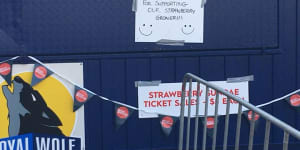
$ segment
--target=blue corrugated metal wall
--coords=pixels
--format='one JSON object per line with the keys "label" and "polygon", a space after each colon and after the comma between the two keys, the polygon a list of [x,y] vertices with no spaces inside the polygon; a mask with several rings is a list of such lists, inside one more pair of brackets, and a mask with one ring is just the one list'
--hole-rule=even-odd
{"label": "blue corrugated metal wall", "polygon": [[[134,81],[141,80],[161,80],[165,82],[180,82],[185,72],[191,72],[207,80],[226,80],[226,78],[253,74],[256,80],[250,83],[250,101],[254,104],[260,104],[281,96],[300,87],[300,67],[298,59],[300,55],[299,40],[300,30],[300,3],[296,0],[251,0],[243,1],[237,0],[217,1],[209,0],[205,9],[205,25],[204,44],[187,44],[183,47],[161,46],[151,43],[134,43],[134,14],[131,10],[131,0],[124,1],[94,0],[0,0],[0,53],[3,59],[17,55],[33,55],[46,62],[61,62],[84,61],[84,75],[85,87],[107,97],[132,105],[137,107],[137,90],[134,86]],[[94,100],[86,104],[86,146],[88,150],[101,149],[105,150],[164,149],[176,149],[178,137],[178,126],[167,139],[160,131],[158,119],[139,119],[136,112],[117,133],[114,129],[113,104]],[[300,113],[293,109],[285,102],[279,102],[264,108],[264,109],[300,130]],[[280,146],[274,145],[282,142],[283,133],[272,127],[271,136],[272,150],[280,149]],[[255,144],[262,144],[263,138],[264,122],[261,122],[256,132],[255,139]],[[235,118],[232,114],[229,138],[229,144],[234,144],[235,130]],[[243,120],[242,135],[248,135],[249,126],[246,120]],[[243,136],[240,143],[244,145],[248,143],[248,136]],[[222,138],[218,138],[217,144],[222,145]],[[300,143],[291,137],[290,142]],[[218,137],[224,137],[220,131]],[[224,128],[221,123],[219,131]]]}

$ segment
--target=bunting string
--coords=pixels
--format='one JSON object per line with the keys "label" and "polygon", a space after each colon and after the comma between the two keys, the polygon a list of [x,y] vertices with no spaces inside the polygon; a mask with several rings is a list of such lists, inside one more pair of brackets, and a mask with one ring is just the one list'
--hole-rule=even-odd
{"label": "bunting string", "polygon": [[274,103],[279,101],[283,100],[288,97],[299,92],[300,92],[300,89],[299,89],[295,91],[281,97],[270,101],[266,103],[255,106],[259,108],[260,108]]}
{"label": "bunting string", "polygon": [[73,82],[69,80],[65,77],[64,76],[59,74],[54,71],[49,67],[47,66],[43,63],[34,57],[32,56],[28,56],[29,58],[43,66],[46,67],[53,72],[58,76],[64,79],[70,83],[79,87],[89,92],[103,100],[111,102],[117,104],[131,108],[135,110],[137,110],[139,109],[133,106],[128,105],[117,101],[111,100],[110,99],[103,96],[97,94],[92,91],[89,90],[85,88],[80,86]]}
{"label": "bunting string", "polygon": [[78,86],[77,84],[69,80],[65,77],[64,76],[57,73],[40,61],[34,57],[32,56],[28,56],[29,58],[43,66],[46,67],[53,72],[58,76],[64,79],[70,83],[79,87],[89,92],[103,100],[111,102],[115,104],[118,104],[135,110],[140,111],[147,113],[155,114],[159,115],[159,114],[163,115],[167,115],[165,114],[151,112],[137,108],[138,107],[131,106],[118,101],[112,100],[106,97],[99,95],[94,92],[87,89],[83,87]]}
{"label": "bunting string", "polygon": [[[123,103],[118,101],[112,100],[106,97],[99,95],[94,92],[87,89],[83,87],[78,86],[77,84],[69,80],[65,77],[64,76],[57,73],[52,69],[39,60],[32,56],[29,56],[27,57],[39,64],[45,67],[54,73],[58,76],[70,83],[74,85],[75,86],[77,86],[94,95],[95,96],[96,96],[103,100],[111,102],[115,104],[121,105],[132,109],[134,110],[141,111],[147,113],[161,115],[169,116],[168,115],[160,113],[146,111],[130,105],[126,104]],[[265,106],[270,105],[276,102],[283,100],[288,97],[296,93],[300,92],[300,89],[299,89],[290,93],[279,98],[275,99],[263,104],[257,105],[256,107],[260,108]],[[17,56],[3,61],[1,62],[0,63],[2,63],[19,58],[19,56]],[[245,110],[243,111],[247,111],[249,110]]]}
{"label": "bunting string", "polygon": [[13,57],[9,59],[2,61],[0,63],[2,63],[12,60],[14,60],[20,57],[21,56],[17,56]]}

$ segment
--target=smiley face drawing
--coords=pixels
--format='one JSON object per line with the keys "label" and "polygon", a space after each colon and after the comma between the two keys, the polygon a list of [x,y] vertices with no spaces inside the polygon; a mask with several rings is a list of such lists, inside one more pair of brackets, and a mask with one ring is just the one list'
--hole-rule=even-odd
{"label": "smiley face drawing", "polygon": [[148,25],[147,24],[143,24],[143,25],[139,27],[139,32],[144,36],[150,36],[152,33],[152,24]]}
{"label": "smiley face drawing", "polygon": [[181,29],[182,33],[186,35],[189,35],[193,33],[195,29],[195,28],[191,26],[193,25],[184,25]]}

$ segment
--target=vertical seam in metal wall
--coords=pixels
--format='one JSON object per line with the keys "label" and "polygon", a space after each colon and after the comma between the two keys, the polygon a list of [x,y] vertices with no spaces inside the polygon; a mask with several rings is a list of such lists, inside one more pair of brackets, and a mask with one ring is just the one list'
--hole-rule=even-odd
{"label": "vertical seam in metal wall", "polygon": [[199,56],[199,61],[198,59],[199,65],[199,76],[202,77],[201,68],[201,56]]}
{"label": "vertical seam in metal wall", "polygon": [[[224,69],[223,76],[224,81],[226,81],[228,77],[226,71],[227,73],[226,69],[227,71],[226,64],[226,57],[231,57],[229,56],[223,56],[223,65]],[[216,148],[218,144],[217,145],[217,140],[216,138],[216,143],[215,148]],[[213,119],[219,119],[219,117],[215,118]],[[229,131],[229,127],[228,129],[228,133],[230,133]],[[228,137],[229,134],[226,136]],[[240,57],[238,56],[237,56],[235,57]],[[218,128],[218,126],[215,127]],[[215,128],[214,130],[216,130]],[[227,143],[228,144],[228,140]],[[228,147],[228,145],[226,146]],[[217,91],[216,92],[217,94]]]}
{"label": "vertical seam in metal wall", "polygon": [[280,27],[280,11],[281,13],[280,6],[280,0],[277,0],[277,35],[278,33],[277,38],[278,47],[280,48],[280,44],[281,46],[280,41],[280,34],[281,36],[280,30],[281,32]]}
{"label": "vertical seam in metal wall", "polygon": [[[99,88],[98,86],[100,92],[101,90],[101,86],[102,88],[101,83],[101,78],[102,76],[101,71],[102,73],[101,68],[101,60],[96,60],[99,68],[98,67],[99,71],[99,76],[100,74],[99,78],[100,80],[98,82]],[[103,133],[102,126],[102,122],[103,118],[101,115],[100,119],[101,117],[100,124],[100,130],[99,128],[100,132],[101,133]],[[103,138],[103,134],[101,134],[100,133],[100,142],[99,140],[100,144],[100,147],[102,147],[103,141],[102,142]],[[100,103],[99,110],[100,108],[99,112],[101,113],[102,107],[101,109],[102,105],[102,101],[98,101],[99,105]],[[97,90],[96,92],[98,92]]]}
{"label": "vertical seam in metal wall", "polygon": [[[198,69],[197,67],[198,71],[198,74],[201,78],[201,56],[196,57],[198,58]],[[197,142],[200,148],[201,148],[200,144],[198,143],[201,143],[201,136],[199,136],[199,132],[202,130],[198,130],[198,134],[197,132],[198,137]],[[201,89],[201,84],[199,85],[200,87],[200,91]],[[200,120],[200,127],[201,125],[201,118]],[[199,129],[199,124],[198,127]],[[198,149],[198,146],[197,147]]]}
{"label": "vertical seam in metal wall", "polygon": [[[247,57],[248,61],[247,59],[248,65],[247,63],[248,70],[248,74],[251,74],[250,69],[250,59],[251,55],[247,55]],[[248,82],[248,101],[250,104],[250,90],[251,86],[250,88],[250,82]],[[242,131],[241,128],[242,130],[243,117],[243,113],[242,111],[241,122],[241,126],[240,131]],[[238,145],[240,148],[243,142],[241,138],[239,140],[239,145]],[[243,132],[240,132],[240,138],[242,133]],[[250,128],[250,123],[249,125],[249,130]],[[250,134],[250,132],[246,133],[249,134]],[[253,74],[254,76],[254,73]],[[245,139],[246,141],[246,138]]]}
{"label": "vertical seam in metal wall", "polygon": [[[174,72],[172,73],[174,73],[176,82],[177,82],[177,72],[176,74],[177,69],[176,68],[178,67],[176,67],[178,59],[176,58],[178,57],[174,57],[173,62],[174,60],[174,66],[173,64],[174,68]],[[180,83],[181,78],[179,81]]]}
{"label": "vertical seam in metal wall", "polygon": [[197,67],[198,73],[199,76],[200,74],[200,56],[195,57],[199,60],[197,61],[198,65],[198,69]]}
{"label": "vertical seam in metal wall", "polygon": [[[299,34],[298,36],[298,30],[299,26],[298,21],[299,21],[298,19],[299,15],[298,17],[299,9],[300,9],[298,0],[296,0],[296,33],[295,31],[296,35],[295,37],[296,39],[296,56],[295,54],[296,58],[296,89],[300,88],[299,87],[299,82],[298,84],[299,79],[298,75],[299,67],[299,60],[297,59],[299,54],[299,49],[298,45],[299,47],[298,40],[299,42],[298,38]],[[295,120],[295,126],[298,127],[298,123],[297,118],[298,120],[297,114],[300,112],[296,111]]]}
{"label": "vertical seam in metal wall", "polygon": [[[226,80],[227,76],[226,75],[226,58],[227,56],[223,56],[223,65],[224,69],[223,76],[223,80]],[[228,56],[228,57],[229,57],[230,56]]]}
{"label": "vertical seam in metal wall", "polygon": [[[152,130],[153,118],[151,118],[150,129],[151,138],[150,139],[150,146],[151,150],[153,146],[153,139],[152,141],[153,134]],[[154,59],[150,57],[149,60],[149,69],[150,69],[149,73],[150,81],[152,80],[152,59]]]}
{"label": "vertical seam in metal wall", "polygon": [[[101,76],[100,77],[100,81],[99,79],[100,82],[99,87],[100,85],[99,89],[100,87],[100,91],[102,91],[102,86],[103,88],[102,83],[103,83],[101,79],[102,79],[103,75],[102,74],[102,59],[99,59],[99,71]],[[103,139],[104,134],[101,134],[101,142],[100,140],[102,149],[104,149],[103,143],[105,143],[103,141],[104,137]],[[103,113],[102,114],[101,119],[101,133],[103,133]],[[103,103],[101,101],[101,108],[100,106],[101,110],[103,112]]]}
{"label": "vertical seam in metal wall", "polygon": [[[272,93],[271,91],[272,100],[274,97],[274,93],[275,89],[274,84],[275,80],[274,75],[274,61],[275,63],[274,59],[274,55],[270,56],[272,57],[272,70],[271,71],[272,75],[271,73],[272,77],[272,84],[271,82],[272,86],[271,84],[272,88]],[[269,143],[273,143],[274,140],[272,134],[273,136],[272,131],[272,127],[271,129],[272,124],[270,124],[270,133],[269,138],[270,136],[269,141]],[[273,113],[274,109],[274,105],[271,105],[271,113]]]}
{"label": "vertical seam in metal wall", "polygon": [[[124,83],[125,81],[124,85],[125,93],[124,91],[124,96],[125,104],[129,104],[127,100],[128,100],[127,97],[128,96],[126,91],[127,87],[126,89],[127,85],[127,81],[128,83],[127,78],[127,59],[129,58],[124,58],[124,79],[125,79]],[[128,130],[129,130],[128,126],[128,122],[127,120],[126,127],[126,135],[127,139],[126,140],[126,148],[127,150],[129,146],[128,133],[129,133]]]}
{"label": "vertical seam in metal wall", "polygon": [[298,35],[299,37],[298,33],[298,29],[300,24],[298,24],[299,20],[298,21],[299,16],[298,15],[300,7],[299,4],[298,0],[296,0],[296,33],[295,31],[296,35],[296,78],[297,76],[296,81],[297,85],[295,86],[299,87],[298,83],[299,79],[298,75],[299,67],[299,62],[298,64],[299,60],[297,59],[299,52],[299,46],[298,42],[299,40]]}
{"label": "vertical seam in metal wall", "polygon": [[259,15],[259,24],[260,22],[259,31],[260,39],[261,49],[263,53],[264,51],[263,36],[263,25],[264,27],[263,22],[263,15],[266,15],[264,14],[263,13],[262,4],[264,3],[261,1],[259,1],[259,10],[262,15]]}
{"label": "vertical seam in metal wall", "polygon": [[[282,0],[277,0],[277,35],[278,33],[277,38],[278,47],[281,49],[282,49],[281,46],[281,42],[280,37],[282,28],[281,25],[281,11],[283,10],[279,9],[283,7],[279,5],[282,3]],[[272,55],[272,90],[271,94],[273,99],[274,97],[274,93],[275,89],[274,84],[275,80],[274,73],[275,68],[274,70],[275,57],[276,56]],[[272,136],[273,134],[272,129],[271,127],[270,132],[270,136],[269,143],[273,143],[274,141],[274,137]],[[274,105],[271,105],[271,112],[273,115],[274,109]],[[282,52],[284,53],[284,49]],[[271,126],[272,127],[272,123]]]}
{"label": "vertical seam in metal wall", "polygon": [[22,53],[20,54],[25,56],[26,54],[26,48],[25,44],[24,29],[23,31],[24,27],[23,24],[24,20],[23,22],[24,16],[23,14],[24,10],[24,0],[20,0],[20,7],[19,5],[20,11],[19,13],[20,17],[20,26],[19,24],[20,30],[20,42],[19,44],[21,52]]}
{"label": "vertical seam in metal wall", "polygon": [[[177,83],[177,64],[178,59],[177,58],[179,57],[174,57],[173,62],[174,60],[173,64],[174,63],[173,67],[174,65],[174,75],[175,75],[174,79]],[[175,141],[173,142],[177,143],[177,139],[179,138],[178,132],[175,132],[175,140],[174,138]],[[178,82],[181,82],[182,79],[178,78],[180,80]],[[175,148],[177,146],[179,146],[175,144]],[[176,127],[175,125],[177,124],[174,125],[176,129]],[[176,131],[178,131],[177,128]],[[173,130],[175,130],[174,128]]]}
{"label": "vertical seam in metal wall", "polygon": [[[89,138],[86,138],[85,133],[87,133],[87,129],[85,125],[86,125],[87,119],[86,120],[85,116],[87,113],[86,112],[87,110],[85,106],[84,113],[84,122],[83,120],[84,124],[84,129],[85,143],[84,144],[85,146],[82,148],[86,149],[86,146],[88,144],[85,144],[89,142]],[[84,83],[85,84],[85,82],[84,82],[85,76],[85,72],[89,72],[85,70],[88,68],[84,66],[85,65],[88,63],[85,61],[84,60],[82,66],[83,64],[83,69],[82,67],[83,72],[82,74],[83,80],[83,84],[82,82],[83,85],[81,86],[85,87]]]}

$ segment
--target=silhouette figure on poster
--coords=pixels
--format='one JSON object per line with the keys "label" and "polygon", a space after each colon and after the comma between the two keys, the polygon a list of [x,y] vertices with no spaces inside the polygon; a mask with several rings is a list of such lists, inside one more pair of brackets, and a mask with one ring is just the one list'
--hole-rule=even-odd
{"label": "silhouette figure on poster", "polygon": [[9,124],[8,131],[10,136],[15,136],[28,133],[34,133],[54,135],[63,135],[62,131],[57,127],[62,125],[61,121],[57,116],[47,105],[45,101],[38,91],[34,89],[20,77],[16,76],[13,81],[13,90],[12,92],[9,90],[7,85],[2,86],[3,93],[7,101],[8,112]]}

